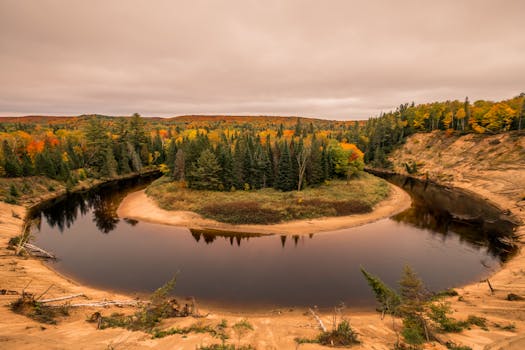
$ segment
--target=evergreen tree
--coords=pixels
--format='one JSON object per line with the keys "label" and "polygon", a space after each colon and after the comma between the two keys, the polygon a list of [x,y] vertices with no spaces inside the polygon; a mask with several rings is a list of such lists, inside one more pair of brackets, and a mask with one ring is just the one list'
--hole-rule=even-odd
{"label": "evergreen tree", "polygon": [[23,175],[23,170],[18,158],[10,146],[7,140],[4,140],[2,145],[3,165],[5,173],[7,177],[18,177]]}
{"label": "evergreen tree", "polygon": [[129,159],[127,147],[125,143],[120,143],[117,145],[118,149],[118,153],[114,153],[117,155],[116,157],[118,164],[118,173],[121,174],[127,174],[131,172],[130,161],[130,157]]}
{"label": "evergreen tree", "polygon": [[176,141],[173,137],[169,142],[168,147],[166,153],[166,164],[168,167],[170,171],[170,173],[173,173],[175,165],[175,161],[177,152],[178,151]]}
{"label": "evergreen tree", "polygon": [[201,155],[197,161],[193,166],[191,172],[191,180],[189,184],[190,188],[198,189],[213,190],[217,190],[221,187],[220,173],[222,169],[221,168],[214,154],[210,150],[206,149],[201,154]]}
{"label": "evergreen tree", "polygon": [[293,176],[292,162],[287,142],[283,142],[281,153],[278,164],[278,170],[277,178],[275,184],[276,189],[283,191],[292,191],[295,187]]}
{"label": "evergreen tree", "polygon": [[314,135],[312,141],[309,159],[306,170],[306,179],[308,184],[314,186],[322,183],[324,175],[323,172],[323,165],[322,163],[323,157],[320,145]]}
{"label": "evergreen tree", "polygon": [[26,151],[23,151],[21,157],[21,162],[22,172],[23,176],[31,176],[35,175],[35,169],[32,161],[29,155]]}
{"label": "evergreen tree", "polygon": [[106,147],[104,151],[104,158],[105,160],[103,165],[101,169],[100,170],[100,175],[107,177],[113,177],[117,175],[117,171],[118,165],[116,160],[115,159],[112,149],[112,147]]}
{"label": "evergreen tree", "polygon": [[235,144],[233,156],[233,162],[232,166],[233,172],[233,186],[237,189],[242,189],[244,185],[245,181],[244,166],[244,153],[241,147],[241,141],[237,140]]}

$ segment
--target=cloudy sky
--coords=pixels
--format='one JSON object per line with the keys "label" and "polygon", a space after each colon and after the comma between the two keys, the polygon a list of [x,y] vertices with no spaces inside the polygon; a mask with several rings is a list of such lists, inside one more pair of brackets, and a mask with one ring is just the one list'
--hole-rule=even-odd
{"label": "cloudy sky", "polygon": [[525,90],[525,0],[424,1],[280,0],[197,1],[123,0],[0,0],[0,115],[74,115],[86,113],[125,115],[138,112],[145,116],[170,116],[184,114],[250,114],[311,116],[334,119],[362,119],[394,108],[404,102],[425,102],[448,99],[500,99],[514,96]]}

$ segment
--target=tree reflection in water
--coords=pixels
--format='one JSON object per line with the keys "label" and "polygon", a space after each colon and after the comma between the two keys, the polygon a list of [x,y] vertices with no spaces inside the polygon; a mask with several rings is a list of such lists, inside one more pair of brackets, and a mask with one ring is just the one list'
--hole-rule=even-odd
{"label": "tree reflection in water", "polygon": [[[121,201],[128,193],[140,190],[146,187],[156,176],[146,176],[136,178],[112,182],[98,187],[92,190],[80,193],[72,193],[67,195],[45,203],[32,214],[32,219],[37,219],[43,216],[51,227],[56,227],[61,233],[65,229],[71,227],[79,215],[84,217],[93,207],[93,221],[100,232],[107,234],[115,229],[119,221],[116,212]],[[127,223],[134,225],[138,222],[134,220],[126,220]]]}

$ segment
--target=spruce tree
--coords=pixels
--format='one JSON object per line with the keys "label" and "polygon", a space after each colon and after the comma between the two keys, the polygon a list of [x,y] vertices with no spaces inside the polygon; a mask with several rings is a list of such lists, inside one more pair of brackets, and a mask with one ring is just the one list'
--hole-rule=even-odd
{"label": "spruce tree", "polygon": [[18,158],[10,146],[7,140],[4,140],[2,148],[3,156],[3,164],[5,173],[7,177],[18,177],[23,175],[23,170]]}
{"label": "spruce tree", "polygon": [[23,176],[31,176],[35,175],[35,169],[32,161],[29,155],[26,151],[23,151],[21,157],[21,162],[22,172]]}
{"label": "spruce tree", "polygon": [[201,155],[197,161],[193,166],[191,172],[191,177],[190,188],[198,189],[211,190],[216,190],[220,189],[221,183],[220,176],[221,168],[214,154],[209,150],[209,149],[205,149],[201,154]]}
{"label": "spruce tree", "polygon": [[277,178],[275,184],[276,188],[282,191],[290,191],[295,188],[295,184],[292,177],[293,175],[292,162],[287,142],[283,142],[281,153],[278,164],[278,169]]}

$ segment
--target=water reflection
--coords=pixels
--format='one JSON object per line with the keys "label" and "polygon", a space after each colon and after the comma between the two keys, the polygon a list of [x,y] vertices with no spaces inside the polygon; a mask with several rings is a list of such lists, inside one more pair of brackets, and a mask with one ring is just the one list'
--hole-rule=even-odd
{"label": "water reflection", "polygon": [[[234,304],[307,305],[332,306],[341,301],[354,306],[373,305],[374,299],[358,269],[362,265],[391,285],[395,285],[403,265],[410,264],[433,291],[480,279],[510,254],[499,242],[500,232],[492,230],[491,226],[442,207],[444,199],[451,195],[425,185],[407,184],[406,188],[412,191],[415,206],[393,218],[358,227],[316,235],[268,235],[172,227],[116,218],[116,210],[121,200],[127,193],[144,187],[147,182],[134,180],[109,185],[89,193],[71,195],[64,200],[51,203],[35,216],[42,218],[36,237],[36,244],[57,254],[61,258],[52,267],[84,283],[126,292],[152,291],[169,279],[178,271],[177,292],[182,296],[194,296],[205,300]],[[462,203],[463,211],[468,212],[466,203]]]}
{"label": "water reflection", "polygon": [[[487,247],[490,253],[504,261],[516,253],[516,246],[503,237],[512,236],[515,225],[510,219],[503,216],[499,210],[476,198],[467,196],[463,193],[413,179],[399,176],[388,176],[388,180],[402,187],[411,194],[413,202],[412,207],[392,218],[393,220],[431,231],[435,234],[440,234],[445,237],[451,234],[458,234],[461,240],[478,247]],[[144,189],[153,177],[143,177],[108,184],[93,191],[71,194],[64,198],[48,203],[35,213],[35,217],[42,215],[50,226],[62,232],[72,226],[79,216],[90,214],[99,232],[107,234],[116,229],[119,219],[116,212],[121,201],[129,192]],[[207,244],[212,244],[219,238],[224,238],[232,245],[240,246],[243,241],[263,236],[262,234],[242,232],[232,232],[208,229],[190,229],[190,233],[197,242],[201,240]],[[289,238],[293,241],[294,246],[297,246],[302,236],[294,235],[280,235],[281,245],[284,249]],[[132,226],[137,225],[137,220],[126,218],[123,221]]]}
{"label": "water reflection", "polygon": [[231,231],[227,231],[210,229],[199,229],[189,228],[190,232],[197,243],[202,239],[206,244],[210,244],[214,242],[217,238],[225,238],[233,246],[235,241],[238,247],[243,240],[249,241],[250,238],[255,237],[260,237],[264,234]]}
{"label": "water reflection", "polygon": [[[44,217],[50,227],[56,228],[62,233],[66,229],[71,228],[79,216],[84,216],[91,212],[93,221],[100,232],[107,234],[116,229],[119,219],[116,212],[121,201],[130,191],[137,191],[146,187],[156,176],[154,175],[113,182],[100,186],[94,190],[78,193],[74,193],[45,203],[33,211],[32,218]],[[137,224],[138,220],[126,219],[124,221],[133,226]]]}

